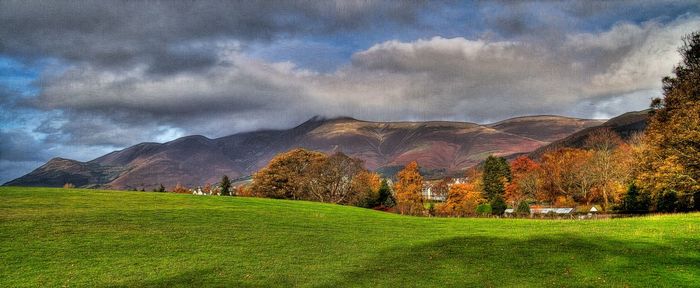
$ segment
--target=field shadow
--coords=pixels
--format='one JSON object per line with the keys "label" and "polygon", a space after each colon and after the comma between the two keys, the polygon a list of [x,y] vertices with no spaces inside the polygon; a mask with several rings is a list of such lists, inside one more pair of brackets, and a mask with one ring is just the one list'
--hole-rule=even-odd
{"label": "field shadow", "polygon": [[262,285],[253,285],[242,280],[238,281],[228,278],[220,278],[212,277],[212,275],[217,275],[217,271],[214,269],[194,269],[186,272],[171,276],[147,280],[138,280],[116,285],[108,285],[103,287],[123,288],[121,287],[267,287]]}
{"label": "field shadow", "polygon": [[431,286],[448,287],[501,287],[505,286],[586,287],[612,286],[619,287],[656,287],[671,286],[700,287],[700,243],[690,238],[663,245],[633,240],[623,241],[601,238],[582,238],[567,234],[559,234],[520,240],[503,237],[457,237],[410,246],[389,249],[380,253],[381,257],[370,259],[358,268],[345,273],[339,283],[325,283],[319,286],[344,286],[375,287],[379,286],[400,287]]}

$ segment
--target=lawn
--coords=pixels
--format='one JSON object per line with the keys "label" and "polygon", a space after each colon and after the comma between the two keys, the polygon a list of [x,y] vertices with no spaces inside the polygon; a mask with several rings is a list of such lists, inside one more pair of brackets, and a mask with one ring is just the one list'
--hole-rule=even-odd
{"label": "lawn", "polygon": [[65,189],[0,187],[0,287],[111,286],[251,286],[255,287],[286,286],[339,287],[475,286],[622,287],[700,287],[700,213],[593,221],[562,220],[458,219],[409,217],[357,208],[308,202],[234,197],[195,196],[145,192],[126,192]]}

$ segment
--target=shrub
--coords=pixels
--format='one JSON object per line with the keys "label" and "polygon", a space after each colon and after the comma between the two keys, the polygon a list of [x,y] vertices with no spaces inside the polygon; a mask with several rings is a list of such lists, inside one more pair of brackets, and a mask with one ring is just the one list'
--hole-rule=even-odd
{"label": "shrub", "polygon": [[492,208],[490,204],[486,203],[485,203],[477,206],[476,211],[477,214],[480,215],[488,215],[492,213]]}
{"label": "shrub", "polygon": [[70,183],[65,183],[63,186],[63,188],[70,189],[75,188],[74,184]]}

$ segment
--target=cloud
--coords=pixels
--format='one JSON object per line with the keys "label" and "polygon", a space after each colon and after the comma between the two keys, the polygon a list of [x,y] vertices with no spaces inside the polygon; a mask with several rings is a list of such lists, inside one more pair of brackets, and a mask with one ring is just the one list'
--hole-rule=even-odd
{"label": "cloud", "polygon": [[194,43],[209,42],[221,39],[235,39],[247,42],[266,41],[298,35],[328,35],[336,32],[361,30],[385,23],[409,24],[416,20],[416,15],[424,5],[421,1],[400,2],[388,1],[238,1],[132,2],[116,3],[101,1],[57,1],[53,2],[31,1],[1,1],[0,9],[0,53],[32,59],[50,57],[61,59],[72,63],[83,62],[112,68],[145,64],[149,66],[149,72],[164,74],[195,70],[214,65],[216,60],[210,49],[182,49]]}
{"label": "cloud", "polygon": [[4,131],[0,130],[0,155],[0,160],[17,161],[38,161],[43,160],[47,157],[44,153],[39,140],[22,131]]}
{"label": "cloud", "polygon": [[558,46],[550,43],[438,37],[408,41],[391,40],[376,44],[351,56],[351,62],[335,71],[319,72],[303,69],[290,62],[270,62],[248,56],[237,42],[215,42],[210,47],[216,64],[196,72],[192,71],[169,75],[153,75],[146,64],[126,69],[116,69],[85,63],[72,66],[60,73],[42,78],[42,92],[30,105],[46,111],[64,111],[55,119],[51,119],[36,131],[49,135],[48,139],[57,143],[71,142],[80,144],[124,146],[168,135],[203,134],[212,137],[261,128],[283,128],[317,114],[332,116],[348,115],[369,120],[423,120],[440,119],[487,122],[525,114],[559,114],[583,103],[590,105],[605,103],[600,110],[574,109],[572,116],[599,117],[620,110],[609,107],[623,98],[634,102],[632,107],[646,107],[649,94],[659,90],[661,77],[668,74],[678,59],[675,51],[681,36],[700,24],[698,18],[683,18],[667,24],[652,22],[640,24],[620,23],[603,32],[572,34]]}

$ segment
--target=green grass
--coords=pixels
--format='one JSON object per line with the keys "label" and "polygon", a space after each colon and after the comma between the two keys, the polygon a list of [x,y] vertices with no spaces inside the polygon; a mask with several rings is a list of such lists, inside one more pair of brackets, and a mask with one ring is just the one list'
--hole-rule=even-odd
{"label": "green grass", "polygon": [[211,197],[157,193],[1,187],[0,192],[0,287],[119,286],[295,286],[328,287],[351,286],[372,287],[453,286],[644,287],[700,287],[700,214],[691,214],[596,221],[491,219],[457,219],[409,217],[357,208],[298,201],[229,197]]}

